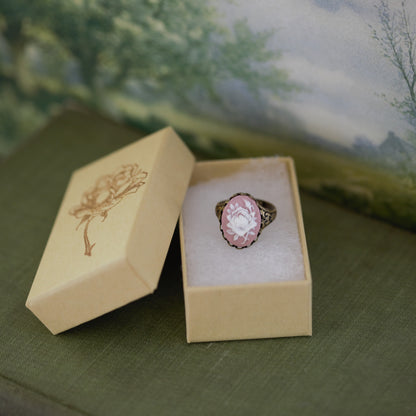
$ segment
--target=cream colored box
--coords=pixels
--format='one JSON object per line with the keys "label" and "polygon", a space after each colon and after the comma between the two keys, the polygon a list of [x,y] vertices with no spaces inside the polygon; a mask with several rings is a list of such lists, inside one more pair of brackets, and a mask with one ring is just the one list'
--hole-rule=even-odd
{"label": "cream colored box", "polygon": [[[312,335],[312,322],[311,299],[312,283],[295,169],[292,158],[270,158],[245,159],[205,162],[200,162],[196,164],[180,218],[180,228],[187,336],[188,342],[194,342]],[[259,199],[267,200],[277,206],[277,219],[264,229],[258,240],[250,247],[239,250],[229,246],[222,237],[215,213],[216,202],[226,199],[236,192],[247,192]]]}
{"label": "cream colored box", "polygon": [[25,305],[36,315],[53,334],[59,333],[103,314],[153,292],[156,288],[194,165],[194,157],[172,129],[166,128],[121,149],[74,172],[70,181]]}

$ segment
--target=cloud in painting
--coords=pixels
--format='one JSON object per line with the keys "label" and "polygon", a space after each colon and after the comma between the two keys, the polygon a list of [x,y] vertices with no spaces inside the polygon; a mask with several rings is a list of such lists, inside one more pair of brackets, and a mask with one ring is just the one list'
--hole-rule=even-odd
{"label": "cloud in painting", "polygon": [[[366,136],[376,143],[383,141],[391,129],[403,137],[409,128],[398,112],[388,104],[388,100],[404,94],[397,71],[381,54],[376,43],[371,37],[370,24],[377,27],[378,21],[377,11],[374,6],[377,2],[365,2],[350,0],[296,0],[260,0],[256,2],[249,0],[237,0],[233,3],[221,3],[220,7],[229,23],[245,17],[253,31],[272,29],[276,32],[270,42],[269,47],[282,52],[282,58],[276,63],[279,67],[287,70],[291,79],[303,85],[306,89],[288,101],[280,104],[289,109],[301,120],[306,130],[330,140],[352,143],[357,135]],[[390,2],[392,7],[400,6],[400,0]]]}

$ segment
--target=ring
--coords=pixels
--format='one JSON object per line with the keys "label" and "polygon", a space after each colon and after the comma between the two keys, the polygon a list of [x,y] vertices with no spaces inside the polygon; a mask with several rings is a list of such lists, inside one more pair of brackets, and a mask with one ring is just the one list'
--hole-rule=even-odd
{"label": "ring", "polygon": [[263,200],[259,200],[247,193],[236,193],[228,199],[221,201],[216,204],[215,211],[220,223],[220,229],[224,238],[230,246],[240,249],[251,246],[258,238],[264,228],[272,222],[276,217],[277,211],[275,206],[269,202]]}

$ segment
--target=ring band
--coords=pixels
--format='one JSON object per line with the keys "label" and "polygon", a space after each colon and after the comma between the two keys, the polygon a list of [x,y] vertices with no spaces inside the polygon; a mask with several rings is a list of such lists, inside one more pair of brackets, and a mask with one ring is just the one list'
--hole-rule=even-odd
{"label": "ring band", "polygon": [[230,246],[240,249],[248,247],[256,241],[264,228],[272,222],[276,218],[277,212],[276,207],[270,202],[254,198],[254,197],[247,193],[236,193],[228,199],[217,203],[215,209],[215,213],[220,223],[220,229],[224,238]]}

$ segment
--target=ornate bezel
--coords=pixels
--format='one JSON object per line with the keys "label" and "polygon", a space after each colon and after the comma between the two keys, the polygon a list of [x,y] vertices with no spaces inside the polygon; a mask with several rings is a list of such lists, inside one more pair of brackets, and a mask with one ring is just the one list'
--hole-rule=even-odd
{"label": "ornate bezel", "polygon": [[[216,210],[216,214],[219,220],[219,227],[223,237],[229,246],[239,249],[244,249],[249,247],[253,245],[258,239],[263,229],[274,220],[271,214],[264,209],[266,208],[262,206],[257,199],[252,196],[250,193],[239,192],[234,194],[229,198],[227,200],[221,201],[219,209],[217,203]],[[251,243],[245,246],[241,247],[237,246],[233,244],[228,240],[224,234],[224,231],[222,227],[222,217],[223,211],[230,201],[237,196],[246,196],[256,203],[257,208],[259,209],[261,220],[261,224],[256,237]]]}

